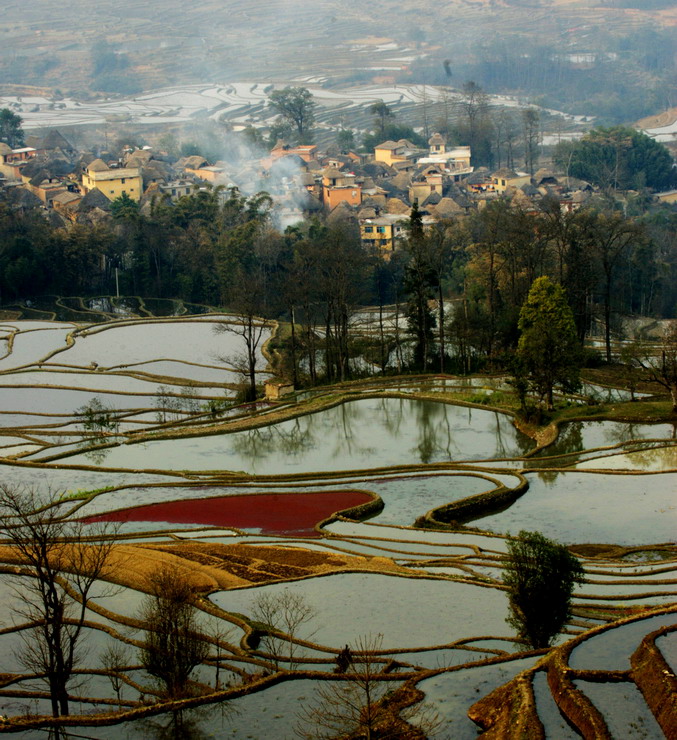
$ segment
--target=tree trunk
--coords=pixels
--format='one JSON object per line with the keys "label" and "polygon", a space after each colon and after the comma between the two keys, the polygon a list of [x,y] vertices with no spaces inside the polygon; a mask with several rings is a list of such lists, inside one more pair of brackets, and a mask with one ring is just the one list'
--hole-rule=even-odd
{"label": "tree trunk", "polygon": [[611,276],[607,272],[604,297],[604,311],[605,333],[606,362],[611,364],[610,328],[611,308]]}
{"label": "tree trunk", "polygon": [[291,349],[292,371],[292,380],[295,390],[298,386],[298,374],[297,369],[296,346],[295,321],[295,316],[294,307],[292,306],[290,310],[291,318]]}
{"label": "tree trunk", "polygon": [[397,368],[398,374],[400,374],[402,370],[402,366],[403,362],[401,346],[399,322],[400,318],[400,297],[398,292],[396,296],[395,323],[395,345]]}
{"label": "tree trunk", "polygon": [[379,291],[379,326],[380,348],[380,355],[381,373],[384,374],[386,362],[385,361],[385,342],[384,337],[383,314],[383,299],[381,294]]}
{"label": "tree trunk", "polygon": [[444,318],[445,314],[443,297],[442,282],[440,278],[438,285],[438,299],[439,321],[439,332],[440,354],[440,372],[445,373],[445,337]]}

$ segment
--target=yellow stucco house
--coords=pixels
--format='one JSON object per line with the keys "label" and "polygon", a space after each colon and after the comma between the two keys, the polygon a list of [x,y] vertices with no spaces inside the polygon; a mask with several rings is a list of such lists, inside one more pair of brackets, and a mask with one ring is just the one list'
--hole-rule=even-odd
{"label": "yellow stucco house", "polygon": [[422,152],[406,139],[402,139],[397,142],[389,140],[375,146],[374,153],[374,161],[382,163],[391,166],[396,163],[411,160],[415,160]]}
{"label": "yellow stucco house", "polygon": [[405,226],[409,220],[407,215],[386,214],[377,218],[360,219],[360,225],[361,239],[364,246],[371,247],[375,247],[381,250],[385,257],[395,249],[397,241],[405,236]]}
{"label": "yellow stucco house", "polygon": [[88,165],[82,175],[82,187],[85,193],[98,188],[111,202],[126,193],[133,201],[139,201],[143,191],[141,169],[137,167],[121,168],[110,168],[100,159],[96,159]]}
{"label": "yellow stucco house", "polygon": [[502,168],[494,172],[491,176],[491,180],[494,190],[501,194],[505,192],[507,188],[512,187],[519,188],[531,182],[531,175],[523,172],[516,172],[506,168]]}
{"label": "yellow stucco house", "polygon": [[405,145],[392,141],[385,141],[375,147],[374,154],[375,161],[390,165],[397,161],[401,161],[406,158],[404,156]]}

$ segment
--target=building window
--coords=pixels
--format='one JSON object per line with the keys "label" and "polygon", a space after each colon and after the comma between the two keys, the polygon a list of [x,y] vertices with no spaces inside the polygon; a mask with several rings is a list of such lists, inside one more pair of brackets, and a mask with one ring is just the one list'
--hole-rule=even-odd
{"label": "building window", "polygon": [[124,185],[126,180],[124,179],[126,178],[122,178],[121,180],[121,184],[123,184]]}
{"label": "building window", "polygon": [[371,226],[366,226],[364,230],[365,230],[365,233],[372,233],[373,231],[373,227]]}
{"label": "building window", "polygon": [[377,228],[377,232],[382,234],[385,233],[385,227],[383,226],[378,226]]}

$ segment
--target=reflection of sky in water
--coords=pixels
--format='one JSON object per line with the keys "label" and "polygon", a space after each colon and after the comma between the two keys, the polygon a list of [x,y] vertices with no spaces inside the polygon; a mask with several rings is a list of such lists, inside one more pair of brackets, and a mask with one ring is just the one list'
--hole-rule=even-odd
{"label": "reflection of sky in water", "polygon": [[[215,334],[213,328],[217,322],[207,321],[163,321],[150,323],[133,323],[126,325],[106,325],[105,329],[77,336],[74,345],[54,357],[50,362],[85,367],[96,361],[101,367],[125,367],[133,363],[146,362],[157,359],[180,360],[208,365],[220,364],[216,358],[231,356],[242,350],[242,338],[234,333]],[[267,365],[259,347],[258,357],[261,370]],[[269,336],[269,330],[264,330],[262,342]]]}
{"label": "reflection of sky in water", "polygon": [[[318,687],[325,683],[306,679],[281,682],[263,691],[246,695],[220,705],[210,705],[187,715],[186,720],[195,726],[195,737],[231,738],[235,740],[295,740],[299,737],[293,729],[298,723],[298,713],[313,702]],[[171,734],[155,732],[142,720],[109,727],[96,727],[96,737],[102,740],[149,740],[172,737]],[[165,716],[153,720],[153,724],[166,726],[168,721]],[[225,712],[219,711],[222,706]]]}
{"label": "reflection of sky in water", "polygon": [[603,670],[608,671],[615,670],[624,671],[630,669],[630,657],[645,635],[656,630],[665,625],[671,625],[677,623],[677,614],[673,613],[657,616],[637,621],[607,630],[584,641],[578,645],[572,650],[569,660],[569,666],[576,670]]}
{"label": "reflection of sky in water", "polygon": [[[35,386],[59,386],[75,389],[87,389],[99,392],[107,391],[111,392],[116,391],[124,393],[138,393],[152,395],[157,391],[158,380],[143,380],[126,376],[95,372],[87,373],[74,373],[44,370],[13,373],[9,375],[0,375],[0,386],[8,385]],[[180,393],[183,387],[171,387],[175,392]],[[209,389],[205,392],[215,393],[217,389]],[[196,391],[195,395],[200,395],[200,389],[190,389]],[[226,379],[221,379],[222,384]]]}
{"label": "reflection of sky in water", "polygon": [[518,673],[534,664],[537,658],[528,658],[487,666],[481,666],[449,673],[444,673],[418,683],[416,687],[425,693],[427,702],[431,703],[443,722],[441,733],[457,740],[477,740],[479,727],[467,717],[467,712],[474,703],[511,679]]}
{"label": "reflection of sky in water", "polygon": [[397,654],[397,660],[401,662],[410,664],[414,666],[432,669],[444,668],[472,662],[476,662],[496,657],[495,653],[473,651],[460,649],[446,649],[438,650],[420,651],[409,653],[401,653]]}
{"label": "reflection of sky in water", "polygon": [[9,411],[14,411],[26,413],[64,414],[71,414],[77,409],[89,403],[96,397],[104,401],[107,406],[117,409],[125,409],[154,408],[156,400],[156,395],[128,395],[113,393],[104,393],[100,391],[67,390],[50,388],[14,388],[0,387],[0,407]]}
{"label": "reflection of sky in water", "polygon": [[251,614],[253,600],[261,594],[281,594],[286,588],[295,593],[299,593],[318,611],[315,620],[301,628],[300,635],[308,637],[314,632],[313,642],[336,647],[352,642],[360,635],[382,633],[384,650],[442,645],[464,637],[486,635],[511,636],[512,630],[505,622],[508,602],[503,591],[443,580],[409,579],[366,573],[354,573],[319,577],[290,584],[271,584],[259,588],[216,593],[209,598],[226,610]]}
{"label": "reflection of sky in water", "polygon": [[[262,428],[229,434],[153,442],[142,445],[125,445],[112,450],[104,462],[109,467],[240,470],[260,474],[268,474],[372,468],[382,466],[519,456],[532,448],[532,442],[513,427],[510,417],[490,411],[473,409],[445,404],[404,399],[360,399],[324,411]],[[86,462],[80,455],[63,460],[69,464]]]}
{"label": "reflection of sky in water", "polygon": [[383,511],[371,520],[380,523],[389,524],[412,525],[416,519],[430,510],[450,502],[493,489],[494,484],[486,479],[468,476],[431,476],[429,477],[415,477],[390,481],[383,484],[372,485],[366,484],[365,487],[377,493],[383,499],[385,506]]}
{"label": "reflection of sky in water", "polygon": [[493,531],[516,533],[522,529],[541,531],[546,536],[564,543],[611,543],[633,545],[675,541],[674,492],[677,488],[677,474],[643,476],[603,475],[568,472],[555,474],[545,473],[528,473],[529,490],[505,511],[473,520],[473,525]]}
{"label": "reflection of sky in water", "polygon": [[590,699],[604,717],[612,737],[627,740],[643,740],[647,738],[660,738],[664,735],[656,720],[646,704],[642,695],[636,685],[630,681],[619,683],[602,683],[574,680],[574,686]]}
{"label": "reflection of sky in water", "polygon": [[80,490],[85,491],[98,489],[110,486],[122,486],[126,484],[145,482],[149,483],[167,481],[169,477],[159,474],[146,474],[118,473],[102,471],[71,470],[5,465],[1,465],[0,470],[2,477],[2,482],[6,485],[22,487],[26,486],[34,489],[45,497],[66,491],[74,492]]}
{"label": "reflection of sky in water", "polygon": [[556,703],[553,698],[547,682],[546,671],[538,671],[533,677],[533,687],[537,712],[546,732],[546,737],[561,740],[579,740],[580,735],[573,730],[562,716]]}
{"label": "reflection of sky in water", "polygon": [[[677,674],[677,631],[672,632],[656,638],[656,645],[673,672]],[[675,615],[675,621],[677,624],[677,615]]]}
{"label": "reflection of sky in water", "polygon": [[[66,348],[66,337],[75,328],[71,325],[66,328],[62,328],[57,325],[52,325],[53,328],[38,329],[33,331],[21,331],[15,334],[11,353],[0,360],[0,370],[6,370],[38,362],[56,349]],[[2,350],[6,350],[3,345]]]}
{"label": "reflection of sky in water", "polygon": [[233,371],[229,370],[225,367],[213,367],[198,365],[180,361],[173,361],[155,360],[132,366],[127,371],[145,373],[152,375],[164,376],[216,383],[231,383],[239,380],[240,376]]}
{"label": "reflection of sky in water", "polygon": [[500,537],[493,537],[467,533],[448,532],[420,529],[402,529],[389,526],[380,526],[367,523],[357,522],[336,521],[327,526],[326,530],[344,537],[384,538],[396,541],[408,541],[405,546],[415,549],[418,542],[423,543],[446,545],[463,544],[468,546],[477,545],[485,550],[503,552],[507,550],[504,539]]}

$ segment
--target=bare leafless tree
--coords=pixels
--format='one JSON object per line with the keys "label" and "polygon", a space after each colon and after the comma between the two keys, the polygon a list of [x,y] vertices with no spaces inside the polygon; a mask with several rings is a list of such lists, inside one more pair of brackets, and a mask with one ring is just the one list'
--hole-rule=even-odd
{"label": "bare leafless tree", "polygon": [[47,683],[51,701],[52,715],[56,717],[69,715],[69,685],[83,656],[82,643],[86,611],[94,589],[99,581],[106,576],[108,559],[114,539],[114,531],[67,518],[57,495],[41,496],[33,489],[20,489],[0,484],[0,517],[4,541],[12,547],[24,572],[16,589],[21,605],[18,615],[32,626],[21,632],[24,648],[18,657],[25,668]]}
{"label": "bare leafless tree", "polygon": [[[348,737],[369,740],[394,740],[405,736],[425,738],[438,729],[440,723],[437,715],[426,706],[412,705],[404,706],[402,702],[391,704],[398,683],[395,676],[389,671],[393,664],[392,658],[382,652],[382,634],[357,638],[352,648],[344,648],[341,668],[346,668],[341,679],[324,682],[317,691],[316,700],[297,715],[296,735],[307,740],[337,740]],[[405,728],[408,734],[402,734]]]}
{"label": "bare leafless tree", "polygon": [[233,357],[219,357],[222,361],[234,363],[237,371],[246,379],[246,401],[256,400],[256,372],[260,346],[268,333],[270,324],[260,318],[265,308],[260,295],[259,275],[246,274],[241,270],[232,277],[231,298],[230,305],[234,314],[233,320],[215,324],[215,333],[230,333],[242,337],[245,351]]}
{"label": "bare leafless tree", "polygon": [[210,660],[215,666],[215,675],[214,686],[215,690],[221,690],[221,671],[225,669],[222,663],[225,655],[230,653],[226,651],[225,646],[232,636],[233,632],[222,619],[215,616],[209,627],[209,632],[212,643],[214,647],[214,652],[213,656]]}
{"label": "bare leafless tree", "polygon": [[660,385],[670,393],[673,413],[677,413],[677,322],[672,321],[665,330],[660,344],[656,353],[650,350],[638,351],[632,360],[645,370],[649,381]]}
{"label": "bare leafless tree", "polygon": [[266,628],[263,632],[260,644],[264,651],[272,657],[277,668],[282,661],[287,662],[287,667],[292,671],[296,665],[299,658],[296,640],[300,628],[312,620],[316,614],[316,610],[307,602],[302,594],[285,588],[281,594],[263,593],[254,600],[253,617]]}
{"label": "bare leafless tree", "polygon": [[103,666],[106,671],[112,687],[117,697],[119,708],[122,709],[122,690],[125,682],[123,677],[122,672],[129,661],[127,651],[125,646],[116,641],[108,646],[102,655],[101,660]]}

